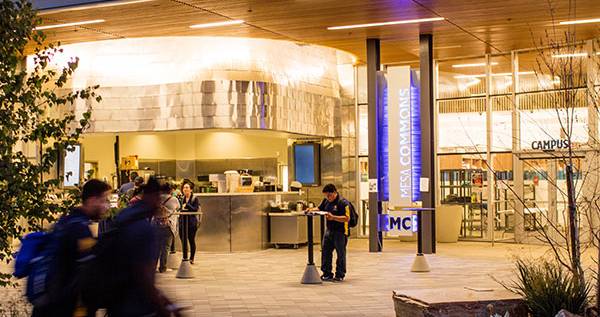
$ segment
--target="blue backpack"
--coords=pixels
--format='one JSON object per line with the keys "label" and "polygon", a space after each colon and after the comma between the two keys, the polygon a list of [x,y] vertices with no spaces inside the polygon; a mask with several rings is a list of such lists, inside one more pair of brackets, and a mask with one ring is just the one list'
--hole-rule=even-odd
{"label": "blue backpack", "polygon": [[20,278],[27,277],[26,292],[26,296],[29,302],[35,306],[44,306],[51,302],[49,287],[55,281],[57,268],[57,259],[65,226],[70,222],[62,225],[59,221],[56,225],[54,230],[47,232],[34,232],[27,235],[21,240],[22,245],[15,257],[15,266],[13,276]]}

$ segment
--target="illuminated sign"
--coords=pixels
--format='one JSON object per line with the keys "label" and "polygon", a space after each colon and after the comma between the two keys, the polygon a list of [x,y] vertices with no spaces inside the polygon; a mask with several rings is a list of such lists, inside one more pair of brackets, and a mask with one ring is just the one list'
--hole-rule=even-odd
{"label": "illuminated sign", "polygon": [[546,140],[542,141],[533,141],[530,147],[534,150],[539,150],[550,151],[558,149],[568,149],[571,143],[567,140]]}
{"label": "illuminated sign", "polygon": [[387,71],[388,87],[388,101],[387,105],[388,111],[389,181],[389,201],[391,206],[411,206],[413,202],[419,199],[420,157],[420,124],[418,90],[413,83],[413,74],[408,66],[401,67],[389,67]]}
{"label": "illuminated sign", "polygon": [[387,236],[393,237],[394,236],[411,236],[418,231],[417,215],[409,211],[389,211],[388,214],[381,214],[379,217],[379,232],[387,232]]}

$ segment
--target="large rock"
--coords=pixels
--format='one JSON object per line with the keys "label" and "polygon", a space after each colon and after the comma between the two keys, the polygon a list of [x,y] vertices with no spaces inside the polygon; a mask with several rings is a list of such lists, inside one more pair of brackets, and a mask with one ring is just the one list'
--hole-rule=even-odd
{"label": "large rock", "polygon": [[498,315],[503,316],[508,312],[510,317],[527,317],[527,309],[521,298],[503,289],[496,289],[476,290],[461,288],[450,288],[448,289],[438,289],[398,291],[394,291],[393,297],[396,315],[398,317],[486,317]]}
{"label": "large rock", "polygon": [[564,309],[562,309],[557,313],[555,317],[582,317],[579,315],[573,314]]}

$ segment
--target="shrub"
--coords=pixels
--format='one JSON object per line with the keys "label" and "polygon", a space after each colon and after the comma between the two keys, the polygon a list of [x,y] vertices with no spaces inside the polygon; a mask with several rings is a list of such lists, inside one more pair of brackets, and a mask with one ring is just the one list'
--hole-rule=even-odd
{"label": "shrub", "polygon": [[500,283],[508,290],[523,297],[531,315],[542,317],[555,316],[562,308],[572,313],[583,315],[588,304],[591,287],[588,282],[583,286],[578,280],[574,278],[572,273],[559,264],[545,259],[534,262],[519,259],[516,263],[516,270],[517,280],[509,284]]}

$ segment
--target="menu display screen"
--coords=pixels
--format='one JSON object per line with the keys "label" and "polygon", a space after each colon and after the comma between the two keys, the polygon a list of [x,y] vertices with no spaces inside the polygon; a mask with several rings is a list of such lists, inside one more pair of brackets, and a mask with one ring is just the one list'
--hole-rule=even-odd
{"label": "menu display screen", "polygon": [[304,144],[294,144],[294,163],[295,179],[300,182],[304,186],[318,186],[320,183],[320,157],[319,144],[315,143],[308,143]]}

